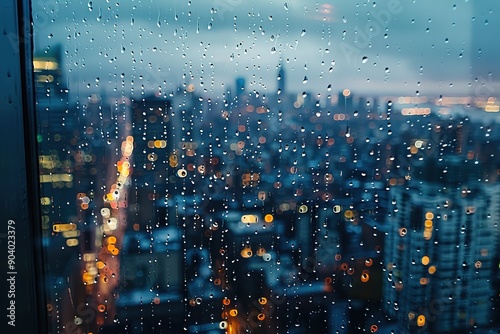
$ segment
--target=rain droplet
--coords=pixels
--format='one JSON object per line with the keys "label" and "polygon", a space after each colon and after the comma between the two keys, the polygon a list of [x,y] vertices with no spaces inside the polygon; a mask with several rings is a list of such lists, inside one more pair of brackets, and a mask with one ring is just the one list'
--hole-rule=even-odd
{"label": "rain droplet", "polygon": [[362,63],[366,63],[368,61],[368,57],[366,56],[365,55],[362,59]]}
{"label": "rain droplet", "polygon": [[301,33],[301,36],[304,36],[306,34],[306,30],[304,28]]}
{"label": "rain droplet", "polygon": [[286,3],[284,3],[284,9],[287,10],[288,10],[288,4]]}

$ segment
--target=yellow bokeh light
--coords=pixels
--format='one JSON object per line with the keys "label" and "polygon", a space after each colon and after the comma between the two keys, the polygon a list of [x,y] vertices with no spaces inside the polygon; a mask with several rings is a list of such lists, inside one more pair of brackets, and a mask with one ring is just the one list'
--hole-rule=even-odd
{"label": "yellow bokeh light", "polygon": [[424,265],[428,265],[430,261],[430,258],[427,256],[423,256],[421,260],[422,264]]}
{"label": "yellow bokeh light", "polygon": [[424,315],[419,315],[417,319],[417,324],[419,327],[423,327],[425,325],[426,321],[426,319]]}
{"label": "yellow bokeh light", "polygon": [[74,224],[70,223],[71,224],[54,224],[53,227],[53,231],[56,232],[72,231],[76,230],[77,226],[78,225]]}
{"label": "yellow bokeh light", "polygon": [[265,222],[268,223],[272,223],[274,219],[273,215],[271,214],[266,214],[264,218]]}
{"label": "yellow bokeh light", "polygon": [[66,245],[69,247],[73,247],[78,245],[79,243],[78,239],[73,238],[71,239],[67,239],[66,241]]}
{"label": "yellow bokeh light", "polygon": [[436,267],[434,266],[430,266],[428,270],[429,274],[434,274],[436,271]]}
{"label": "yellow bokeh light", "polygon": [[434,218],[434,214],[432,212],[428,212],[425,214],[425,218],[428,220],[432,220]]}
{"label": "yellow bokeh light", "polygon": [[243,215],[241,218],[241,222],[244,223],[250,224],[259,222],[258,221],[258,216],[254,215]]}
{"label": "yellow bokeh light", "polygon": [[55,60],[49,59],[37,58],[37,59],[33,61],[33,63],[34,71],[37,72],[43,70],[55,70],[59,68],[58,64]]}
{"label": "yellow bokeh light", "polygon": [[369,281],[369,274],[365,273],[364,272],[361,276],[361,281],[364,283],[368,281]]}
{"label": "yellow bokeh light", "polygon": [[252,249],[248,247],[245,247],[240,253],[240,255],[244,258],[248,258],[252,257],[253,253]]}
{"label": "yellow bokeh light", "polygon": [[92,284],[96,283],[94,281],[94,275],[91,274],[87,272],[85,272],[82,277],[84,283],[88,284]]}

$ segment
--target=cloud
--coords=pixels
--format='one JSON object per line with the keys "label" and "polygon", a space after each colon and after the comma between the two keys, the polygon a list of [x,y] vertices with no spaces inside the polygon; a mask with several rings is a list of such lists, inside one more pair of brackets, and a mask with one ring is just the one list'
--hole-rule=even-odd
{"label": "cloud", "polygon": [[[462,94],[471,78],[471,63],[483,72],[498,53],[498,43],[494,44],[483,33],[492,31],[498,21],[494,13],[500,6],[489,3],[485,6],[470,2],[438,1],[429,6],[427,1],[388,0],[360,2],[330,1],[319,3],[304,0],[264,2],[235,0],[177,1],[73,2],[58,6],[53,24],[35,24],[36,46],[41,50],[54,43],[62,43],[67,53],[65,60],[71,86],[80,86],[82,92],[102,89],[105,84],[119,90],[167,89],[182,83],[194,82],[208,91],[220,92],[239,75],[246,76],[250,89],[275,91],[276,87],[276,66],[282,62],[286,64],[288,87],[298,92],[302,91],[325,92],[327,85],[339,90],[346,85],[353,85],[364,91],[385,91],[396,88],[413,93],[418,90],[433,92],[454,90],[458,94]],[[483,59],[489,60],[486,66],[476,61],[479,45],[484,45]],[[489,20],[489,25],[477,25],[485,20]],[[95,82],[97,76],[107,79]]]}

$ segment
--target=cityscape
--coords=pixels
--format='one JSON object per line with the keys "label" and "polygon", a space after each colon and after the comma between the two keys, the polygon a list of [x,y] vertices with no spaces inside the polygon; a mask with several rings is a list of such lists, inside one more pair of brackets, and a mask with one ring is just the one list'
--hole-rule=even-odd
{"label": "cityscape", "polygon": [[497,96],[362,96],[352,86],[323,95],[289,90],[287,63],[276,64],[276,86],[262,93],[248,88],[247,78],[237,75],[221,96],[211,96],[187,79],[174,90],[125,95],[96,92],[75,103],[69,101],[70,87],[65,86],[61,49],[54,47],[51,52],[34,57],[35,72],[44,256],[46,265],[47,311],[51,333],[497,333],[500,329],[500,226],[500,170],[498,118],[500,106]]}

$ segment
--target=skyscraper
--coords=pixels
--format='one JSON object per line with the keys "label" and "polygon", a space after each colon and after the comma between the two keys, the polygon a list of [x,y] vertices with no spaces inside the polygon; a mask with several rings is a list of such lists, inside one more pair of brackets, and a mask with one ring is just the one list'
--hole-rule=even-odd
{"label": "skyscraper", "polygon": [[245,93],[245,79],[242,77],[237,77],[236,80],[236,96],[239,96]]}
{"label": "skyscraper", "polygon": [[281,63],[278,67],[277,82],[277,89],[278,93],[284,93],[286,92],[285,88],[286,80],[286,76],[285,72],[284,67]]}
{"label": "skyscraper", "polygon": [[401,187],[393,188],[390,195],[391,213],[389,220],[390,230],[385,240],[384,262],[387,276],[383,288],[384,310],[392,318],[399,322],[401,331],[419,333],[429,329],[434,333],[453,332],[475,326],[488,326],[492,318],[491,309],[491,298],[494,294],[491,279],[497,247],[497,228],[495,224],[499,217],[498,202],[499,186],[471,181],[462,183],[450,182],[439,182],[424,180],[416,187],[405,188]]}

